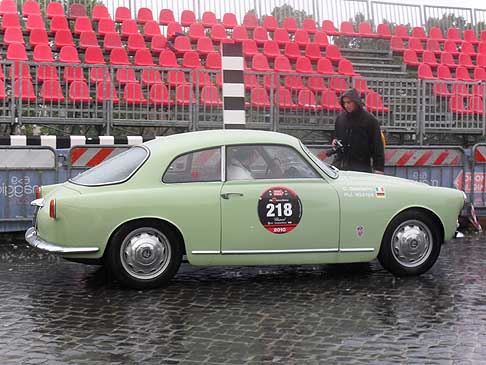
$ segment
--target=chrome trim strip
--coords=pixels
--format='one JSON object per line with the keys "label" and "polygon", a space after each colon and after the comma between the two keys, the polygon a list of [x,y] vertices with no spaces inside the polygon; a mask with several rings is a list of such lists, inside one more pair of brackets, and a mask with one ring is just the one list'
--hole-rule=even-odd
{"label": "chrome trim strip", "polygon": [[285,254],[290,253],[288,254],[297,253],[329,253],[338,252],[338,248],[332,248],[330,249],[301,249],[279,250],[229,250],[220,252],[223,254]]}
{"label": "chrome trim strip", "polygon": [[226,146],[222,144],[220,152],[221,156],[220,155],[221,162],[220,160],[221,166],[220,165],[221,170],[221,182],[225,182],[226,180],[226,166],[225,168],[226,162]]}
{"label": "chrome trim strip", "polygon": [[94,247],[63,247],[46,241],[37,236],[36,228],[30,227],[27,231],[25,235],[25,240],[33,247],[45,251],[52,253],[59,254],[85,253],[89,253],[98,252],[100,248]]}
{"label": "chrome trim strip", "polygon": [[199,251],[191,251],[192,254],[218,254],[222,253],[218,250],[203,250]]}
{"label": "chrome trim strip", "polygon": [[340,249],[340,252],[344,252],[344,253],[348,252],[352,253],[353,252],[372,252],[376,249],[372,248],[350,248],[348,249]]}
{"label": "chrome trim strip", "polygon": [[41,198],[31,201],[30,205],[33,206],[39,207],[43,207],[44,205],[44,199],[42,198]]}

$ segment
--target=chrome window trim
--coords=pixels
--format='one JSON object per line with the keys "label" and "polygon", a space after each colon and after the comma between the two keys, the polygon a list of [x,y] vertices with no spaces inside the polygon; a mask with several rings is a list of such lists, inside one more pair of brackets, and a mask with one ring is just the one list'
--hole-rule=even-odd
{"label": "chrome window trim", "polygon": [[327,249],[298,249],[276,250],[221,250],[223,251],[215,250],[196,250],[191,252],[192,254],[196,255],[213,254],[234,255],[243,254],[241,255],[250,254],[283,254],[306,253],[336,253],[340,252],[345,253],[370,252],[372,252],[376,249],[372,248],[350,248],[346,249],[332,248]]}

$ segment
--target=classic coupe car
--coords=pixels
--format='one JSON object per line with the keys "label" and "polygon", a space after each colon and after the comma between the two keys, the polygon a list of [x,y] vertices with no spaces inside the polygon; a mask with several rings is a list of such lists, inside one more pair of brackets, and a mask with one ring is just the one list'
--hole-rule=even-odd
{"label": "classic coupe car", "polygon": [[436,187],[391,176],[340,171],[317,158],[298,139],[285,134],[250,130],[214,130],[166,136],[132,148],[64,183],[41,187],[40,198],[31,203],[36,207],[34,226],[27,231],[26,240],[33,246],[77,262],[105,264],[122,284],[134,288],[146,288],[166,285],[177,272],[184,254],[191,265],[244,265],[311,264],[364,262],[378,258],[381,264],[393,274],[401,276],[422,274],[432,267],[439,255],[442,243],[454,236],[458,215],[465,202],[464,194],[458,190]]}

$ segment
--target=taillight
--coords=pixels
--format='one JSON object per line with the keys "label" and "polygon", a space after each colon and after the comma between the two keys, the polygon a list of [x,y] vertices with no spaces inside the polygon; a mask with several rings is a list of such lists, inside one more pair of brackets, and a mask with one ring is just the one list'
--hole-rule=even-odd
{"label": "taillight", "polygon": [[49,208],[49,214],[50,218],[56,219],[56,203],[55,199],[51,199],[50,201]]}
{"label": "taillight", "polygon": [[40,186],[36,186],[35,189],[35,197],[36,199],[40,199],[41,197],[41,188]]}

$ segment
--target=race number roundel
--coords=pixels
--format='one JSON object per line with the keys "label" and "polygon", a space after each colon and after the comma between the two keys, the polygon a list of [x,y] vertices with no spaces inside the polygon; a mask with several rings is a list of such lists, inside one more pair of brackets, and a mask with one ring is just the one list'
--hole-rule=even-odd
{"label": "race number roundel", "polygon": [[276,186],[265,190],[261,195],[258,204],[258,213],[260,221],[264,227],[266,229],[272,233],[279,234],[287,233],[293,230],[300,222],[302,214],[302,204],[297,194],[291,189],[281,186]]}

